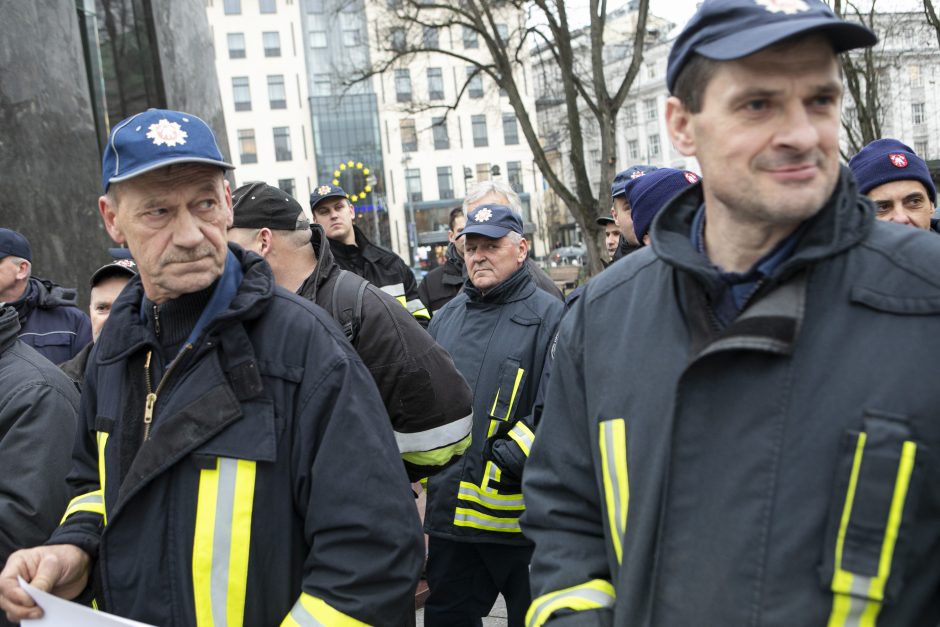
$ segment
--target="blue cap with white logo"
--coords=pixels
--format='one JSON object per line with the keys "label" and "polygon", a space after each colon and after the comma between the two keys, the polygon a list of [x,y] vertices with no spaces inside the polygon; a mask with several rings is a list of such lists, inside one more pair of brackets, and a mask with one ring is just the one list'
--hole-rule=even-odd
{"label": "blue cap with white logo", "polygon": [[467,217],[467,223],[464,229],[456,238],[471,234],[476,234],[495,239],[502,238],[510,232],[514,232],[523,235],[523,223],[521,217],[511,210],[508,206],[496,204],[484,204],[471,211]]}
{"label": "blue cap with white logo", "polygon": [[836,53],[874,45],[878,37],[863,25],[842,20],[821,0],[704,0],[698,10],[675,40],[669,56],[667,74],[667,88],[673,93],[678,75],[692,55],[697,54],[716,61],[725,61],[743,58],[792,37],[813,32],[820,32],[828,37]]}
{"label": "blue cap with white logo", "polygon": [[655,166],[638,164],[617,173],[612,184],[611,191],[611,195],[612,199],[621,196],[626,196],[628,185],[631,181],[657,169]]}
{"label": "blue cap with white logo", "polygon": [[102,185],[106,193],[111,183],[126,180],[165,166],[177,163],[199,163],[217,166],[224,169],[234,169],[233,165],[225,161],[211,129],[203,120],[190,114],[171,110],[150,109],[125,119],[112,128],[102,160]]}

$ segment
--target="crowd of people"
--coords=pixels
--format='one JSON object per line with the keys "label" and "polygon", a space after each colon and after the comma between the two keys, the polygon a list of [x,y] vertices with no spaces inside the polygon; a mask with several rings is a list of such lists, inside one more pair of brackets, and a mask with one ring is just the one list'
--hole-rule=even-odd
{"label": "crowd of people", "polygon": [[[103,158],[99,213],[120,254],[89,278],[90,315],[77,310],[76,292],[31,275],[32,248],[22,233],[0,228],[0,448],[6,471],[0,479],[0,605],[10,623],[43,615],[17,578],[58,596],[153,625],[414,625],[416,583],[424,570],[430,591],[423,619],[429,627],[477,626],[503,594],[511,627],[733,625],[919,626],[940,624],[940,422],[934,416],[940,395],[929,374],[940,329],[940,262],[935,185],[925,161],[896,138],[874,140],[843,166],[838,159],[842,82],[837,54],[877,42],[871,30],[837,18],[820,0],[705,0],[678,37],[669,58],[666,122],[676,150],[698,159],[702,174],[636,163],[614,177],[610,216],[598,216],[611,262],[599,275],[565,296],[531,258],[517,195],[500,181],[480,182],[450,215],[446,261],[419,284],[400,257],[370,241],[355,225],[355,208],[342,188],[325,183],[311,193],[309,213],[291,195],[259,181],[232,190],[225,174],[231,170],[206,123],[188,112],[150,109],[114,125]],[[427,490],[422,532],[415,494]]]}

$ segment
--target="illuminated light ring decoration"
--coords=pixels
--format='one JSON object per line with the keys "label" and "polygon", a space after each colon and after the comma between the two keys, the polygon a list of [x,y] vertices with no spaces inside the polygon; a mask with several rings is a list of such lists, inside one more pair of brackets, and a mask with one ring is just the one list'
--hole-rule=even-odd
{"label": "illuminated light ring decoration", "polygon": [[347,193],[347,197],[353,202],[364,199],[366,194],[372,192],[372,186],[368,184],[368,176],[371,170],[361,162],[355,162],[351,160],[344,163],[340,163],[333,173],[332,185],[339,186],[339,178],[342,172],[348,169],[355,169],[360,170],[366,183],[362,189],[352,194]]}

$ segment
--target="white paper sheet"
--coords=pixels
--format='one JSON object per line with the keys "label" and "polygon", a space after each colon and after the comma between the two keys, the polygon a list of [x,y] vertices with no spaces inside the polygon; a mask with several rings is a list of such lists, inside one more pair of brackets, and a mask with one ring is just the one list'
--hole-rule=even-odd
{"label": "white paper sheet", "polygon": [[21,624],[27,627],[33,626],[40,627],[109,627],[124,626],[151,627],[155,626],[119,617],[95,610],[60,598],[37,589],[26,582],[20,576],[19,581],[20,585],[44,611],[43,617],[39,619],[24,620]]}

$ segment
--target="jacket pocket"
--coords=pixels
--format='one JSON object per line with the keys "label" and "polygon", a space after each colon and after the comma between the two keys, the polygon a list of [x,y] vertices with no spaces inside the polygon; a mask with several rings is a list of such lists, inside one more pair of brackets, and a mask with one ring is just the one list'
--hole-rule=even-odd
{"label": "jacket pocket", "polygon": [[895,599],[903,584],[906,554],[910,549],[909,535],[917,505],[923,473],[919,462],[927,449],[914,441],[907,418],[871,412],[865,415],[862,431],[847,431],[842,439],[821,570],[822,582],[834,595],[829,627],[873,624],[883,604]]}
{"label": "jacket pocket", "polygon": [[276,426],[273,402],[266,399],[255,399],[240,403],[244,415],[197,449],[192,454],[200,467],[204,467],[206,459],[212,460],[217,457],[222,457],[271,462],[276,460]]}
{"label": "jacket pocket", "polygon": [[866,306],[877,311],[905,315],[934,315],[940,312],[940,297],[910,296],[899,296],[882,293],[867,287],[855,285],[850,289],[850,302]]}
{"label": "jacket pocket", "polygon": [[[492,402],[489,414],[493,420],[512,421],[517,405],[516,400],[525,383],[526,373],[518,359],[508,358],[503,363],[497,378],[498,386]],[[492,434],[493,428],[492,424],[488,436]]]}

